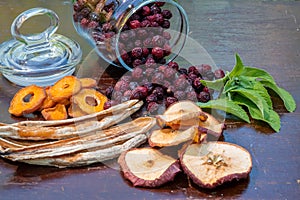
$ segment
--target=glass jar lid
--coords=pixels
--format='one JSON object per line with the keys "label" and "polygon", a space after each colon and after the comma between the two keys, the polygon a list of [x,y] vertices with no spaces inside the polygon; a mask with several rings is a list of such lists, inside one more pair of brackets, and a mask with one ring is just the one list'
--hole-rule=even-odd
{"label": "glass jar lid", "polygon": [[[11,32],[13,39],[5,42],[0,45],[0,70],[4,76],[10,81],[18,85],[25,86],[33,84],[42,86],[51,85],[64,76],[72,74],[75,70],[76,65],[80,62],[82,55],[81,49],[78,43],[62,35],[55,33],[59,25],[59,19],[56,13],[51,10],[44,8],[33,8],[22,13],[17,17],[16,17],[11,26]],[[23,23],[30,18],[39,15],[47,15],[50,19],[50,24],[48,28],[41,33],[25,35],[21,34],[20,29]]]}

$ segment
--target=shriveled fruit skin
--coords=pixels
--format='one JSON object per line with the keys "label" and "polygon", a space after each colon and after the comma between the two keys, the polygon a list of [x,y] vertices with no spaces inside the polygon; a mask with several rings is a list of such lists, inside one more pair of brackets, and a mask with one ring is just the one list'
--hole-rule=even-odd
{"label": "shriveled fruit skin", "polygon": [[[126,154],[130,151],[137,151],[141,150],[148,149],[148,148],[134,148],[121,154],[118,160],[118,162],[122,171],[124,178],[128,179],[133,185],[135,187],[146,187],[151,188],[158,187],[168,182],[173,181],[176,175],[180,172],[181,172],[180,165],[179,161],[174,159],[174,162],[162,173],[160,177],[151,180],[149,179],[143,179],[137,176],[131,171],[129,167],[126,163]],[[154,151],[158,151],[157,150],[149,148]]]}
{"label": "shriveled fruit skin", "polygon": [[[248,177],[251,171],[252,167],[252,159],[250,153],[244,148],[234,144],[223,142],[217,141],[219,142],[210,142],[203,144],[193,144],[187,145],[179,152],[180,162],[182,169],[192,180],[196,184],[201,187],[211,189],[230,181],[235,180],[244,179]],[[224,158],[224,163],[217,164],[214,166],[212,168],[206,158],[206,162],[203,162],[203,157],[207,156],[212,149],[210,147],[216,144],[215,148],[221,149],[226,147],[224,146],[230,146],[235,149],[235,153],[238,157],[234,156],[232,157],[226,158],[225,150],[219,154]],[[195,156],[192,166],[189,162],[187,157],[186,159],[185,156]],[[244,162],[240,163],[234,161],[234,158],[243,157],[244,157]],[[216,152],[213,152],[213,155],[218,155],[219,150],[216,150]],[[205,154],[201,157],[200,155],[200,151]],[[224,168],[231,168],[234,170],[229,170]],[[204,179],[209,178],[209,181]],[[202,145],[202,150],[200,149]]]}

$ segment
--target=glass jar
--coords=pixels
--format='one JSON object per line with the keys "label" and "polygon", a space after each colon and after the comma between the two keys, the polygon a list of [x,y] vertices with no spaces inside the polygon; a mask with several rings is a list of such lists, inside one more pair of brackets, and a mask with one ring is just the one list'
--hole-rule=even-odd
{"label": "glass jar", "polygon": [[73,18],[74,26],[77,32],[91,43],[98,55],[110,64],[120,67],[124,67],[130,71],[135,67],[142,65],[166,64],[175,59],[185,44],[186,38],[189,31],[189,27],[187,15],[182,7],[178,3],[173,0],[160,0],[159,2],[154,0],[74,0],[73,5]]}

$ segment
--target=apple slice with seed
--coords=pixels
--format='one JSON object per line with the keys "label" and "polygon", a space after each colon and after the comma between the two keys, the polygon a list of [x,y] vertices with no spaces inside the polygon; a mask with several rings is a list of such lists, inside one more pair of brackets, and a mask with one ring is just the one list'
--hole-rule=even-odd
{"label": "apple slice with seed", "polygon": [[247,178],[252,168],[252,161],[250,153],[242,147],[235,144],[224,142],[207,142],[209,143],[196,144],[192,144],[185,146],[181,152],[179,152],[181,166],[184,172],[191,178],[193,182],[201,187],[206,188],[213,188],[224,183],[237,179]]}
{"label": "apple slice with seed", "polygon": [[119,156],[118,162],[125,178],[132,182],[133,186],[148,187],[157,187],[162,185],[168,182],[173,180],[177,173],[181,172],[180,168],[179,161],[169,156],[163,154],[159,151],[155,149],[151,148],[136,148],[124,152]]}

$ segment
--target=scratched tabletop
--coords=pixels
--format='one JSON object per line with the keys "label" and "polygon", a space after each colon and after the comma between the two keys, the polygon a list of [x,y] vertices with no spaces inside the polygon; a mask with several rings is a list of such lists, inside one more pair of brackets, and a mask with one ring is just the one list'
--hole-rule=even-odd
{"label": "scratched tabletop", "polygon": [[[227,127],[223,134],[222,140],[237,144],[249,150],[253,159],[253,167],[248,179],[229,183],[212,190],[201,189],[195,185],[183,174],[176,176],[174,181],[161,187],[153,189],[136,188],[123,178],[115,162],[100,163],[85,167],[60,169],[56,168],[28,165],[0,159],[0,199],[119,199],[264,199],[299,199],[300,191],[300,89],[300,1],[275,1],[201,0],[190,0],[188,1],[179,1],[188,14],[190,25],[189,37],[198,44],[207,54],[216,67],[230,71],[235,63],[235,52],[240,55],[245,65],[262,68],[268,71],[274,78],[279,85],[291,93],[298,106],[294,113],[288,113],[285,109],[281,100],[275,96],[272,99],[274,103],[274,109],[279,113],[281,120],[281,130],[277,133],[262,122],[256,122],[249,124],[231,119],[226,120]],[[0,43],[11,39],[10,26],[15,17],[22,12],[33,7],[44,7],[54,10],[60,18],[60,26],[57,32],[75,40],[80,44],[83,52],[83,58],[76,72],[76,76],[97,78],[103,88],[117,80],[126,70],[110,66],[97,56],[87,41],[77,34],[72,23],[72,8],[71,1],[55,0],[50,1],[34,0],[30,1],[22,0],[1,0],[0,5]],[[0,74],[0,104],[1,108],[0,121],[4,123],[11,123],[26,119],[14,118],[7,111],[11,99],[19,87],[7,81],[4,77]],[[30,32],[39,29],[44,22],[36,20],[25,26],[24,30]],[[200,65],[204,61],[198,60]]]}

